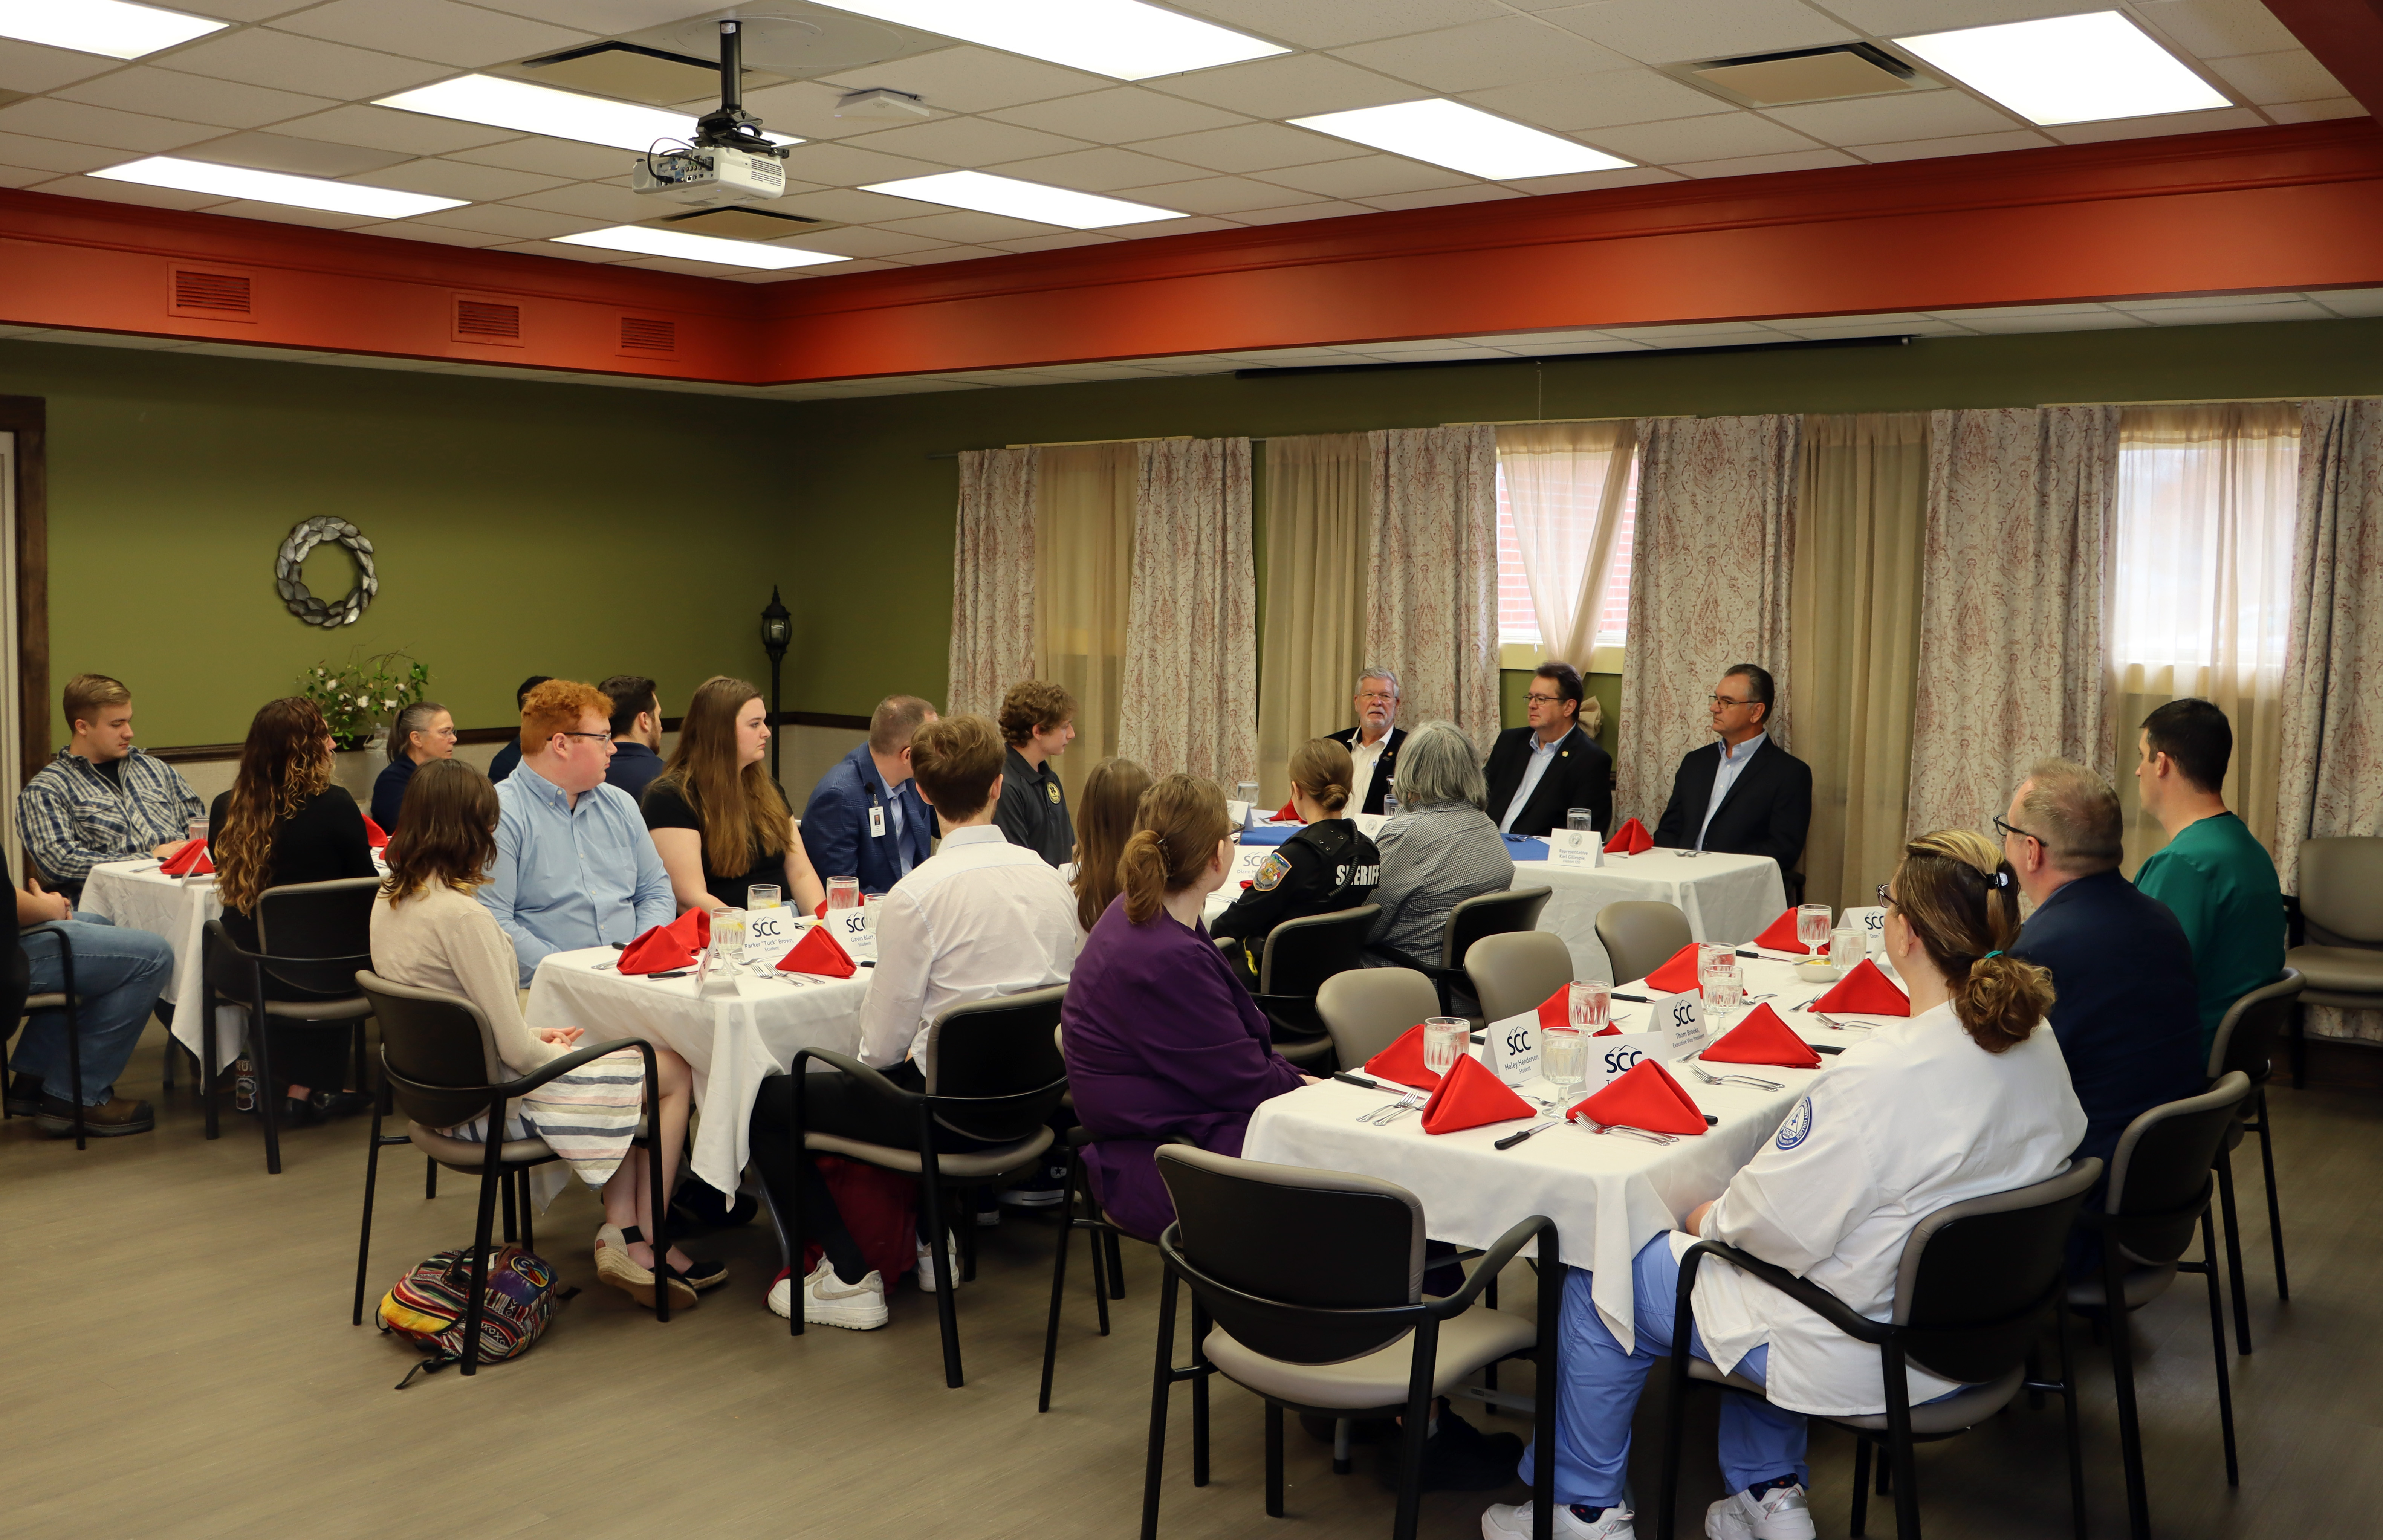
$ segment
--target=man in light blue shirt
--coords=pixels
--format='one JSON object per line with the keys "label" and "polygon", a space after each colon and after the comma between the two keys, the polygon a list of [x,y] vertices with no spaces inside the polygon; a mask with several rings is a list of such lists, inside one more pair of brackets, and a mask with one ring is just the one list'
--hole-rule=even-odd
{"label": "man in light blue shirt", "polygon": [[1793,902],[1801,881],[1797,870],[1809,832],[1811,811],[1811,770],[1769,737],[1776,688],[1772,674],[1758,664],[1740,663],[1726,670],[1710,697],[1710,722],[1718,742],[1689,752],[1680,762],[1670,798],[1651,838],[1661,848],[1771,856],[1778,863]]}
{"label": "man in light blue shirt", "polygon": [[550,679],[537,685],[524,701],[520,766],[497,787],[500,810],[496,835],[497,856],[486,883],[475,893],[515,946],[521,985],[527,986],[539,960],[550,953],[628,942],[645,930],[675,918],[678,909],[668,877],[636,802],[604,780],[612,754],[610,697],[584,683]]}
{"label": "man in light blue shirt", "polygon": [[1747,766],[1768,741],[1767,732],[1757,731],[1750,736],[1734,743],[1724,735],[1718,743],[1720,757],[1711,791],[1694,848],[1703,851],[1705,838],[1713,816],[1725,801]]}

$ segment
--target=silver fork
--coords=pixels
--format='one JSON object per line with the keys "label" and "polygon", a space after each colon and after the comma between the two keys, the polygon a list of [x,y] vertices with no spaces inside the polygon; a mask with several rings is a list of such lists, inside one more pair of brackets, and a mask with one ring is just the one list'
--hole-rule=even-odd
{"label": "silver fork", "polygon": [[1784,1088],[1782,1084],[1748,1075],[1731,1073],[1717,1076],[1706,1070],[1694,1057],[1685,1061],[1698,1078],[1710,1085],[1738,1084],[1767,1091],[1776,1091]]}
{"label": "silver fork", "polygon": [[1386,1126],[1389,1121],[1420,1104],[1419,1093],[1410,1091],[1392,1103],[1384,1104],[1358,1116],[1355,1121],[1374,1126]]}
{"label": "silver fork", "polygon": [[1858,1030],[1867,1032],[1874,1029],[1871,1025],[1864,1023],[1842,1023],[1826,1015],[1811,1013],[1813,1019],[1833,1029],[1842,1031]]}
{"label": "silver fork", "polygon": [[1666,1135],[1629,1126],[1609,1126],[1584,1119],[1594,1133],[1600,1135],[1616,1134],[1627,1134],[1661,1145],[1667,1145],[1677,1142],[1677,1136]]}

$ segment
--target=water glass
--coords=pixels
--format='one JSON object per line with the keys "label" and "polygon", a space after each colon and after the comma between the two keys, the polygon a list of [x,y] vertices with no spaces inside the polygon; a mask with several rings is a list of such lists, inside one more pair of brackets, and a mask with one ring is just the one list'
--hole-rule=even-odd
{"label": "water glass", "polygon": [[735,909],[724,908],[713,912],[711,918],[711,939],[715,959],[732,964],[741,964],[746,960],[747,935],[745,912]]}
{"label": "water glass", "polygon": [[1735,1010],[1742,1004],[1744,995],[1742,976],[1734,956],[1712,968],[1703,979],[1703,992],[1706,1004],[1710,1007],[1721,1010]]}
{"label": "water glass", "polygon": [[1594,810],[1585,808],[1569,808],[1566,814],[1567,830],[1594,832]]}
{"label": "water glass", "polygon": [[780,906],[781,900],[781,888],[776,884],[750,884],[747,891],[747,910],[772,908]]}
{"label": "water glass", "polygon": [[1735,947],[1727,943],[1704,942],[1698,943],[1698,975],[1700,981],[1724,963],[1735,966]]}
{"label": "water glass", "polygon": [[1572,1026],[1549,1026],[1541,1029],[1541,1068],[1544,1078],[1558,1089],[1560,1101],[1570,1100],[1585,1078],[1588,1033]]}
{"label": "water glass", "polygon": [[1842,924],[1834,933],[1830,944],[1829,962],[1839,968],[1848,968],[1865,955],[1866,943],[1862,930],[1858,924]]}
{"label": "water glass", "polygon": [[204,844],[208,840],[210,832],[210,820],[206,818],[199,818],[189,820],[187,827],[187,838]]}
{"label": "water glass", "polygon": [[1830,906],[1823,904],[1806,904],[1798,906],[1797,912],[1797,933],[1799,942],[1811,954],[1816,954],[1830,936],[1832,913]]}
{"label": "water glass", "polygon": [[1445,1075],[1451,1069],[1458,1056],[1466,1051],[1469,1041],[1469,1024],[1464,1018],[1435,1016],[1425,1021],[1424,1056],[1426,1068],[1437,1075]]}
{"label": "water glass", "polygon": [[860,907],[861,898],[858,878],[853,876],[834,876],[827,879],[825,895],[826,908],[831,913]]}
{"label": "water glass", "polygon": [[1393,795],[1386,794],[1383,799],[1383,815],[1386,819],[1398,816],[1400,806],[1398,797]]}
{"label": "water glass", "polygon": [[1611,1014],[1611,984],[1600,981],[1574,981],[1569,987],[1567,1019],[1572,1027],[1588,1033],[1599,1031],[1609,1024]]}

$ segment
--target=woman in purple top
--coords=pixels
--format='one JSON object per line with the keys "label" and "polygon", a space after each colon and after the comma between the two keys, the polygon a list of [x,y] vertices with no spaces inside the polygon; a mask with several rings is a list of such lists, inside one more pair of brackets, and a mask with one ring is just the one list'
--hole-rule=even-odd
{"label": "woman in purple top", "polygon": [[1130,1233],[1154,1238],[1175,1217],[1153,1160],[1158,1143],[1176,1135],[1224,1155],[1240,1155],[1250,1115],[1260,1103],[1313,1080],[1274,1053],[1269,1027],[1201,922],[1204,898],[1222,885],[1230,866],[1232,830],[1220,788],[1206,781],[1179,773],[1160,779],[1144,795],[1119,863],[1121,894],[1103,912],[1079,955],[1063,1010],[1063,1042],[1078,1118],[1101,1140],[1084,1152],[1097,1198],[1109,1215]]}

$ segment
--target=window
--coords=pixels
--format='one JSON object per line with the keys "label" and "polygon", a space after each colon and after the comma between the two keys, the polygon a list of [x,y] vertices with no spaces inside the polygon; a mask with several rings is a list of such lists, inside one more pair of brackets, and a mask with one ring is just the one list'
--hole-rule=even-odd
{"label": "window", "polygon": [[[1575,592],[1589,551],[1602,493],[1602,461],[1585,462],[1590,473],[1558,482],[1549,489],[1550,544],[1562,567],[1552,574],[1562,592]],[[1497,475],[1497,553],[1499,578],[1499,637],[1500,644],[1541,645],[1543,638],[1514,518],[1503,459]],[[1635,450],[1622,505],[1609,578],[1603,596],[1594,639],[1600,644],[1619,644],[1626,638],[1637,476]]]}

